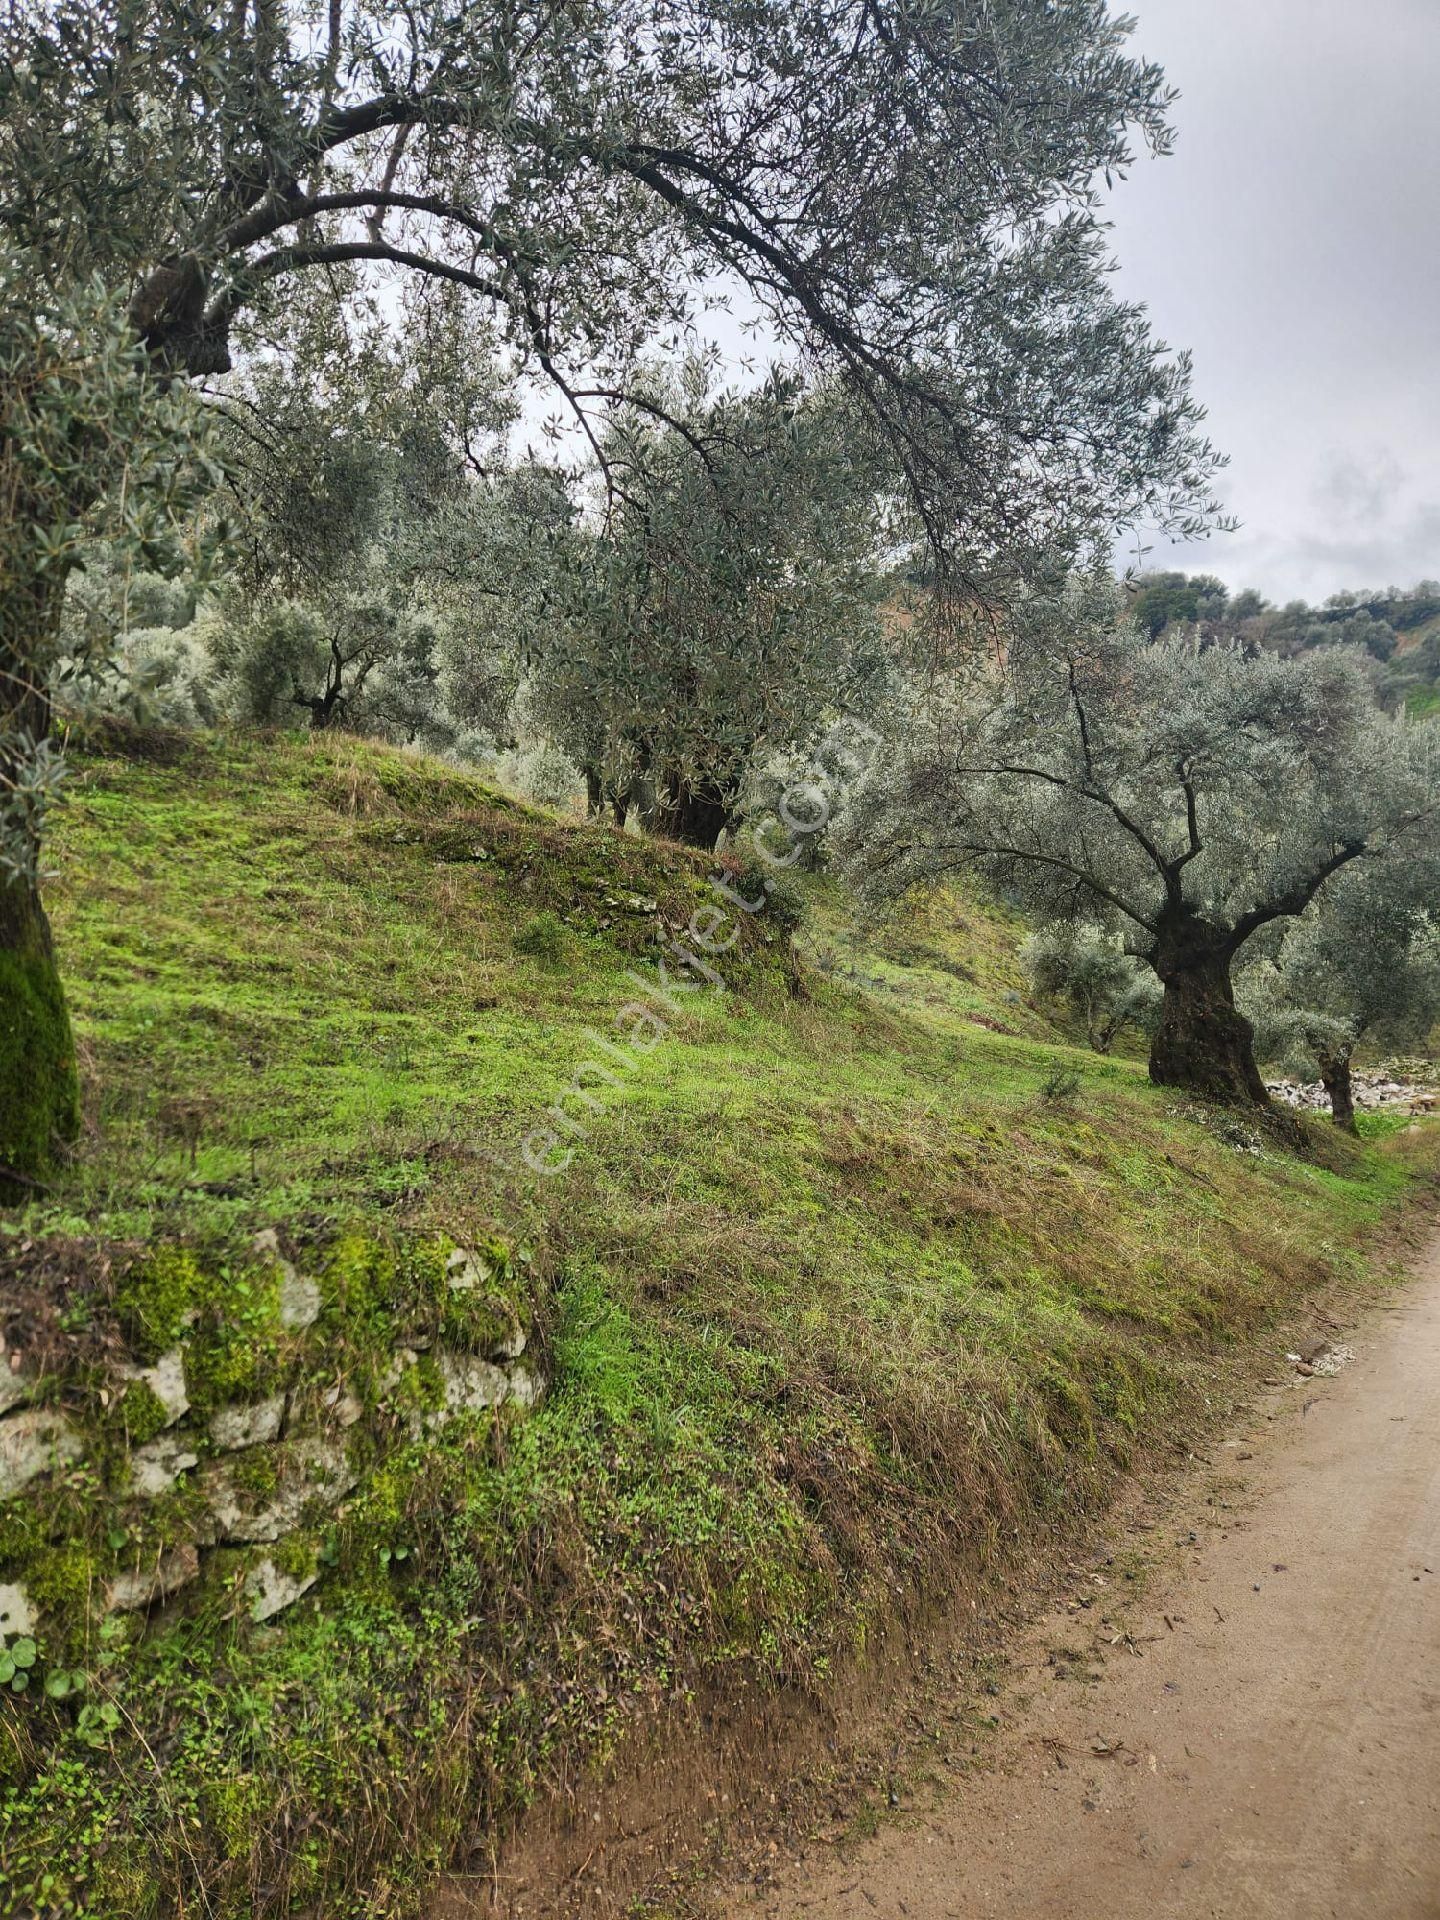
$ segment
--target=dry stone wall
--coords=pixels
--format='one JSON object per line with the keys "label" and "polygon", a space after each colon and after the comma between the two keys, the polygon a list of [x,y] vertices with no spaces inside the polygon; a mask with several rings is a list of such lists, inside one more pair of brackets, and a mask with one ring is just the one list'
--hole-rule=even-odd
{"label": "dry stone wall", "polygon": [[313,1253],[314,1271],[266,1229],[236,1259],[208,1260],[181,1248],[137,1258],[91,1298],[48,1303],[55,1324],[89,1311],[100,1331],[67,1362],[45,1354],[39,1309],[13,1317],[0,1354],[0,1648],[28,1643],[37,1632],[74,1633],[64,1609],[131,1614],[169,1606],[203,1591],[212,1570],[253,1621],[271,1621],[324,1579],[320,1550],[327,1522],[396,1446],[419,1443],[457,1419],[524,1418],[543,1392],[523,1272],[503,1248],[459,1248],[436,1238],[400,1250],[351,1239]]}

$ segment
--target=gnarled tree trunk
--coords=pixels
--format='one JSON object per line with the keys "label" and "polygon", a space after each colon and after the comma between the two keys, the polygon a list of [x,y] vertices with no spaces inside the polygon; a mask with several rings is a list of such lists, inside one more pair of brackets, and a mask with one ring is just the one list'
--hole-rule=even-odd
{"label": "gnarled tree trunk", "polygon": [[[68,1011],[56,963],[48,920],[34,879],[0,872],[0,1205],[32,1196],[52,1165],[58,1148],[76,1135],[79,1125],[79,1084]],[[58,619],[62,583],[37,578],[9,583],[0,611],[0,795],[14,793],[23,780],[27,750],[51,737],[53,720],[42,662],[46,652],[43,638]],[[22,817],[11,821],[10,832],[23,838],[34,830]],[[38,863],[39,848],[27,848]]]}
{"label": "gnarled tree trunk", "polygon": [[633,787],[630,783],[623,787],[607,783],[601,773],[593,768],[585,768],[587,798],[586,805],[587,818],[600,820],[608,807],[613,825],[622,832],[626,825],[633,799]]}
{"label": "gnarled tree trunk", "polygon": [[683,776],[674,776],[668,783],[662,808],[660,830],[665,834],[686,844],[709,850],[713,849],[729,823],[731,804],[719,787],[709,782],[694,782]]}
{"label": "gnarled tree trunk", "polygon": [[1188,920],[1162,931],[1153,962],[1164,986],[1163,1012],[1151,1047],[1149,1075],[1156,1084],[1173,1086],[1225,1104],[1269,1106],[1269,1097],[1255,1060],[1253,1027],[1236,1007],[1230,975],[1230,955],[1222,935],[1202,921]]}
{"label": "gnarled tree trunk", "polygon": [[1350,1053],[1348,1048],[1322,1049],[1317,1056],[1321,1080],[1330,1101],[1332,1120],[1337,1127],[1352,1134],[1358,1134],[1352,1082]]}
{"label": "gnarled tree trunk", "polygon": [[75,1137],[79,1124],[78,1078],[70,1023],[47,920],[37,889],[26,881],[0,882],[0,1201],[15,1202],[33,1192],[51,1166],[58,1148]]}

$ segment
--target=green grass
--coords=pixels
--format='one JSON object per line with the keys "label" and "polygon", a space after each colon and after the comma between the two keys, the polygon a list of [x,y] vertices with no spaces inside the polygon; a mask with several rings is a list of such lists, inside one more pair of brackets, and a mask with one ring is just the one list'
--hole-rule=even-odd
{"label": "green grass", "polygon": [[[115,736],[90,748],[60,833],[52,906],[87,1082],[87,1139],[63,1190],[0,1239],[53,1343],[56,1396],[89,1409],[118,1342],[158,1349],[190,1311],[211,1370],[345,1367],[370,1384],[388,1344],[444,1303],[434,1248],[486,1244],[544,1358],[551,1391],[530,1417],[462,1420],[429,1441],[405,1441],[366,1408],[357,1494],[308,1540],[323,1578],[271,1628],[255,1628],[221,1603],[216,1580],[150,1622],[101,1626],[90,1597],[131,1517],[90,1466],[0,1511],[0,1580],[43,1567],[40,1663],[86,1674],[85,1703],[115,1702],[113,1728],[70,1699],[12,1701],[0,1748],[0,1912],[24,1911],[45,1875],[52,1909],[100,1914],[409,1913],[462,1842],[493,1841],[556,1777],[605,1758],[655,1703],[790,1684],[820,1689],[901,1598],[980,1574],[1098,1508],[1139,1447],[1197,1413],[1218,1353],[1321,1277],[1359,1268],[1362,1237],[1404,1193],[1413,1138],[1381,1145],[1316,1136],[1326,1161],[1237,1152],[1222,1123],[1148,1086],[1138,1062],[1078,1053],[1025,997],[1013,922],[977,901],[947,896],[884,927],[864,927],[835,883],[813,880],[798,969],[778,915],[756,914],[716,966],[727,989],[679,996],[664,1039],[583,1104],[564,1092],[675,935],[712,895],[701,858],[535,812],[441,767],[352,742],[183,742]],[[327,1312],[310,1347],[286,1348],[243,1248],[269,1224],[321,1274]],[[564,1175],[542,1180],[515,1163],[518,1145],[560,1098],[586,1130]],[[1058,1070],[1079,1076],[1072,1098],[1045,1098]]]}

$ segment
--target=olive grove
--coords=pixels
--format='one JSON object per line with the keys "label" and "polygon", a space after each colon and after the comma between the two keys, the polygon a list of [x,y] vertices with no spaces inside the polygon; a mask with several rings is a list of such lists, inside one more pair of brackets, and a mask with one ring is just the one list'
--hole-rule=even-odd
{"label": "olive grove", "polygon": [[1125,26],[1098,0],[1014,4],[692,0],[497,6],[490,0],[426,0],[401,10],[362,1],[13,0],[0,27],[0,358],[5,396],[0,591],[0,772],[5,852],[0,897],[0,1163],[29,1180],[75,1123],[75,1075],[63,1001],[39,891],[44,810],[59,773],[50,702],[66,580],[98,535],[133,543],[152,570],[158,533],[182,526],[204,430],[188,386],[234,379],[312,275],[340,302],[413,283],[469,302],[518,379],[545,392],[597,455],[613,502],[627,482],[604,458],[604,416],[634,395],[636,368],[657,342],[681,338],[722,288],[766,327],[780,355],[842,381],[869,424],[875,455],[926,537],[941,577],[973,586],[1024,570],[1041,543],[1079,552],[1116,525],[1147,517],[1190,530],[1214,519],[1212,451],[1199,432],[1186,361],[1159,348],[1141,311],[1116,298],[1095,182],[1169,140],[1164,76],[1128,52]]}

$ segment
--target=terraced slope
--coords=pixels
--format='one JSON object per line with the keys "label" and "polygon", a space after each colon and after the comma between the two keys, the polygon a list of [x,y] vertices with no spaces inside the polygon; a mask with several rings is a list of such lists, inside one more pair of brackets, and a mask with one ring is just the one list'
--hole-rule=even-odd
{"label": "terraced slope", "polygon": [[821,1693],[894,1609],[1073,1527],[1141,1448],[1198,1407],[1220,1352],[1302,1287],[1359,1263],[1361,1237],[1403,1193],[1422,1140],[1348,1145],[1316,1132],[1322,1166],[1152,1090],[1137,1063],[1077,1053],[1023,996],[1013,923],[976,901],[940,900],[885,928],[863,928],[834,883],[784,881],[534,811],[442,766],[352,742],[193,740],[113,734],[88,748],[60,838],[54,912],[89,1082],[87,1142],[63,1189],[4,1225],[0,1321],[12,1370],[0,1455],[29,1462],[0,1512],[0,1626],[12,1647],[0,1742],[0,1910],[128,1914],[412,1913],[445,1863],[483,1855],[556,1780],[623,1750],[628,1727],[700,1697],[747,1705],[779,1686]]}

